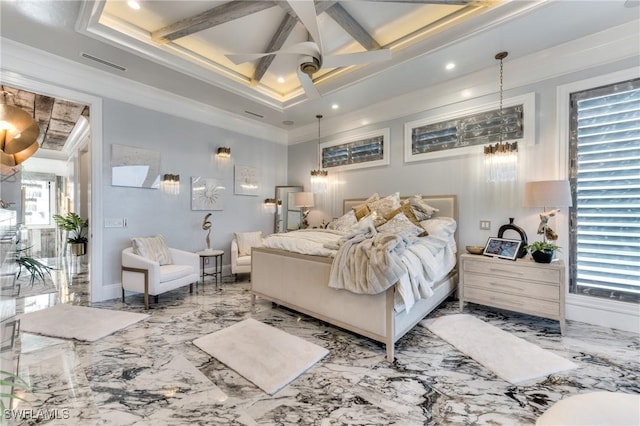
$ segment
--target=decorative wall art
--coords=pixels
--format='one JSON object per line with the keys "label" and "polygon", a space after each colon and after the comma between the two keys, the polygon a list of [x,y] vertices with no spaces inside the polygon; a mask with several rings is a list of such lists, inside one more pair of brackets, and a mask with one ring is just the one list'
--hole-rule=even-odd
{"label": "decorative wall art", "polygon": [[134,147],[112,144],[111,163],[112,179],[111,184],[114,186],[120,186],[146,188],[158,189],[160,185],[160,152]]}
{"label": "decorative wall art", "polygon": [[452,113],[443,114],[405,123],[404,128],[404,162],[421,161],[431,159],[476,153],[482,153],[485,144],[499,142],[501,129],[504,141],[518,141],[518,145],[522,146],[535,141],[535,92],[503,100],[503,126],[501,126],[499,109],[493,104],[488,104]]}
{"label": "decorative wall art", "polygon": [[224,191],[226,189],[222,180],[217,178],[191,177],[191,206],[192,210],[223,210]]}
{"label": "decorative wall art", "polygon": [[238,195],[246,195],[255,196],[259,195],[260,184],[259,179],[259,169],[247,166],[236,165],[234,169],[234,176],[235,180],[234,189],[234,193]]}

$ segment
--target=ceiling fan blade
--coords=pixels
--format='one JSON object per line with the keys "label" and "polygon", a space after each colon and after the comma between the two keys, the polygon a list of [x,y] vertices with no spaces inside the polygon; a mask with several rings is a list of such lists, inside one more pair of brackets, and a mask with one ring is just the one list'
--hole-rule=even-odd
{"label": "ceiling fan blade", "polygon": [[288,0],[288,4],[293,10],[319,47],[319,51],[322,52],[322,43],[317,19],[317,15],[313,0]]}
{"label": "ceiling fan blade", "polygon": [[306,74],[301,71],[298,66],[297,73],[298,77],[305,92],[308,98],[312,100],[321,98],[320,94],[313,83],[310,77]]}
{"label": "ceiling fan blade", "polygon": [[323,68],[332,68],[341,67],[366,63],[390,60],[392,56],[390,49],[382,49],[378,50],[374,50],[370,51],[336,55],[323,56],[323,60],[322,64]]}
{"label": "ceiling fan blade", "polygon": [[284,54],[306,55],[315,57],[319,55],[319,49],[316,43],[312,42],[302,42],[288,46],[276,51],[264,53],[231,54],[226,54],[225,56],[237,65],[247,62],[253,61],[269,55]]}

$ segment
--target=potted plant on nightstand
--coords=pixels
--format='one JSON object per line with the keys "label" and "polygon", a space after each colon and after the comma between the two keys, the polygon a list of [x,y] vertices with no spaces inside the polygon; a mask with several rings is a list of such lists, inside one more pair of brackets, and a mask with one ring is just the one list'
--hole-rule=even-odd
{"label": "potted plant on nightstand", "polygon": [[88,228],[88,219],[83,219],[75,213],[69,212],[66,216],[54,215],[53,217],[57,225],[64,230],[67,231],[67,241],[70,245],[71,253],[78,256],[86,254],[86,245],[88,241],[86,232]]}
{"label": "potted plant on nightstand", "polygon": [[554,256],[555,251],[559,250],[560,247],[553,243],[546,241],[537,241],[533,243],[526,246],[535,262],[542,263],[550,263]]}

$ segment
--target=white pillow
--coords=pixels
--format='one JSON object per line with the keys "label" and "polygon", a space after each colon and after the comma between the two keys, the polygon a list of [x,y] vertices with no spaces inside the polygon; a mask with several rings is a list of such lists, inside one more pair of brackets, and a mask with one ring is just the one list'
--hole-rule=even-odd
{"label": "white pillow", "polygon": [[246,256],[251,255],[251,247],[258,247],[262,245],[262,231],[257,231],[255,232],[247,232],[235,233],[236,240],[238,244],[238,256]]}
{"label": "white pillow", "polygon": [[157,235],[154,237],[135,237],[131,239],[134,254],[140,255],[150,260],[158,262],[161,265],[171,264],[172,260],[170,252],[162,235]]}
{"label": "white pillow", "polygon": [[347,213],[331,222],[327,225],[327,229],[335,230],[340,231],[347,231],[354,225],[358,222],[356,218],[355,212],[353,210],[349,210]]}
{"label": "white pillow", "polygon": [[430,236],[439,236],[447,238],[455,232],[457,226],[456,222],[453,218],[449,217],[437,217],[435,218],[421,221],[420,224],[427,232]]}
{"label": "white pillow", "polygon": [[403,204],[410,204],[413,210],[416,217],[419,221],[430,219],[435,213],[439,212],[439,210],[429,205],[423,200],[421,195],[415,195],[410,197],[403,201]]}
{"label": "white pillow", "polygon": [[403,213],[399,213],[385,223],[377,227],[378,232],[390,233],[403,236],[404,237],[413,236],[417,236],[425,232],[425,230],[411,222],[407,216]]}

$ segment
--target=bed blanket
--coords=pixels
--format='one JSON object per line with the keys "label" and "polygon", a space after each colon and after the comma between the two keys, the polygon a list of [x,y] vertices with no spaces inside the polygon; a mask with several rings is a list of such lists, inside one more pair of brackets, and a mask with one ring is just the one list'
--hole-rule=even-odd
{"label": "bed blanket", "polygon": [[338,247],[330,273],[329,287],[339,289],[345,289],[355,293],[368,294],[377,294],[384,291],[398,281],[409,272],[400,256],[410,243],[409,239],[399,235],[388,233],[378,233],[372,226],[367,229],[345,235],[338,242]]}
{"label": "bed blanket", "polygon": [[338,289],[344,289],[355,293],[368,294],[376,294],[384,291],[396,283],[397,290],[395,304],[396,310],[406,309],[407,313],[417,300],[427,298],[433,295],[432,287],[435,281],[448,272],[455,264],[455,248],[450,248],[452,235],[436,235],[424,237],[405,237],[394,234],[376,232],[375,227],[343,236],[337,243],[337,251],[331,268],[329,286]]}

